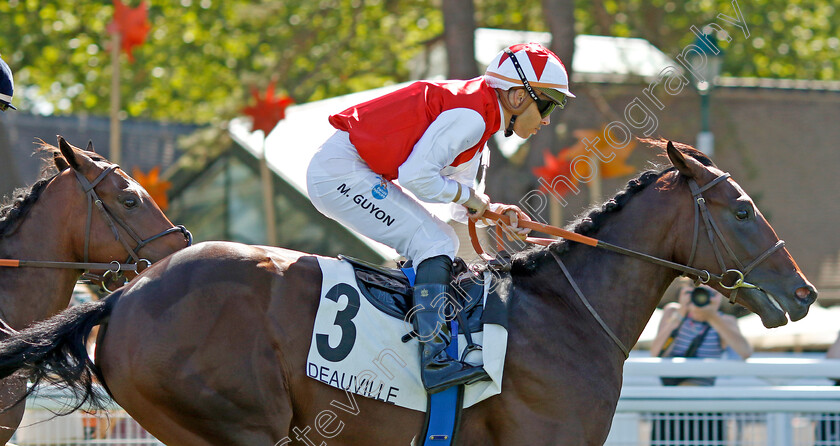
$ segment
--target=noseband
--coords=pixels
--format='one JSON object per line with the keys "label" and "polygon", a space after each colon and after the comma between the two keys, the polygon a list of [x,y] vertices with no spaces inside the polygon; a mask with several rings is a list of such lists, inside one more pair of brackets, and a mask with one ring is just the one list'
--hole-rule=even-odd
{"label": "noseband", "polygon": [[[117,277],[122,277],[122,271],[129,271],[140,272],[152,264],[149,260],[141,257],[137,254],[144,246],[164,236],[177,232],[181,232],[187,240],[189,247],[192,243],[192,234],[182,225],[176,225],[146,239],[142,239],[129,225],[109,211],[97,194],[95,188],[102,180],[117,169],[119,169],[119,165],[113,164],[101,172],[93,182],[89,182],[84,176],[77,171],[74,172],[87,197],[87,212],[85,228],[84,263],[88,263],[93,204],[98,209],[111,230],[116,240],[121,243],[129,256],[123,265],[114,261],[102,276],[88,272],[83,274],[84,278],[100,281],[106,291],[109,291],[105,285],[109,278],[109,273]],[[122,228],[135,243],[134,248],[124,239],[120,235],[117,225]]]}
{"label": "noseband", "polygon": [[[781,239],[757,257],[745,267],[737,257],[712,217],[702,193],[731,177],[729,173],[724,173],[702,187],[698,186],[697,182],[693,179],[688,180],[694,204],[694,231],[691,254],[689,258],[688,265],[693,263],[696,253],[699,237],[699,229],[701,218],[706,229],[706,233],[718,264],[722,273],[714,276],[705,270],[700,271],[705,274],[697,274],[697,280],[702,283],[707,283],[713,278],[719,283],[721,287],[732,291],[729,297],[730,303],[734,303],[740,288],[760,288],[755,285],[745,281],[745,277],[757,266],[778,250],[785,246],[785,242]],[[735,264],[737,268],[727,268],[723,254],[718,246],[718,239],[730,258]],[[733,277],[732,283],[727,286],[726,277]]]}

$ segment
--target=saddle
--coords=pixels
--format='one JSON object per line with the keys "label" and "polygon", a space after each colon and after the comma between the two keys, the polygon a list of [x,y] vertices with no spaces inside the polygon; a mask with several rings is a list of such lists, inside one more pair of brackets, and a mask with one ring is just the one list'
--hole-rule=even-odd
{"label": "saddle", "polygon": [[[384,267],[359,259],[339,254],[338,259],[346,261],[352,265],[359,290],[372,305],[380,311],[394,318],[403,319],[412,307],[412,288],[407,277],[400,269]],[[463,334],[481,331],[484,308],[484,286],[483,279],[475,276],[471,273],[461,274],[469,271],[463,259],[457,258],[455,262],[455,273],[462,280],[453,280],[452,296],[456,299],[464,325],[459,326],[459,333]]]}
{"label": "saddle", "polygon": [[[465,336],[466,346],[460,356],[463,361],[470,352],[484,348],[473,342],[473,334],[482,332],[485,323],[500,325],[507,329],[507,298],[511,283],[509,274],[499,275],[477,274],[470,270],[462,259],[455,259],[454,277],[459,279],[452,280],[451,294],[458,310],[456,322],[452,321],[452,330]],[[404,320],[412,307],[412,284],[407,276],[411,271],[383,267],[358,259],[340,255],[339,259],[346,262],[351,266],[358,290],[376,310],[390,317]],[[450,388],[432,395],[427,395],[426,417],[420,437],[422,446],[440,445],[451,446],[456,440],[466,391],[463,385]],[[454,336],[447,350],[450,356],[458,358],[458,337]],[[412,333],[402,337],[402,343],[410,342]],[[498,280],[502,283],[492,283]],[[487,291],[485,300],[485,286]]]}

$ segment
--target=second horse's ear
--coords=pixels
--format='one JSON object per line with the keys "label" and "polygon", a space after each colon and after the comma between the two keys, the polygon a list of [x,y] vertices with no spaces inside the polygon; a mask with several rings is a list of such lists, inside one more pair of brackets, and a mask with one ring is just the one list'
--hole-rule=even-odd
{"label": "second horse's ear", "polygon": [[85,169],[93,163],[92,159],[80,151],[78,151],[72,146],[61,136],[57,136],[59,148],[66,163],[75,170],[83,173]]}
{"label": "second horse's ear", "polygon": [[87,151],[91,152],[95,152],[94,147],[92,141],[93,140],[89,140],[86,150]]}
{"label": "second horse's ear", "polygon": [[53,157],[54,163],[59,172],[64,170],[70,168],[70,166],[66,160],[64,158],[61,153],[57,152],[56,151],[53,155]]}

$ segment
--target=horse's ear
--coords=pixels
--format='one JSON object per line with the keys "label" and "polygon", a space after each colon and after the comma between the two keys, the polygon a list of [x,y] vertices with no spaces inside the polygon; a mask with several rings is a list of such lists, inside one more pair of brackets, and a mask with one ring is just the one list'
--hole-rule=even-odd
{"label": "horse's ear", "polygon": [[91,152],[95,152],[94,147],[92,141],[93,140],[89,140],[86,150],[86,151]]}
{"label": "horse's ear", "polygon": [[93,162],[91,158],[76,150],[62,137],[57,135],[59,148],[64,159],[69,166],[76,170],[81,172],[85,167]]}
{"label": "horse's ear", "polygon": [[68,163],[64,158],[61,153],[57,152],[56,151],[53,155],[53,157],[54,163],[58,171],[60,172],[70,167]]}
{"label": "horse's ear", "polygon": [[700,171],[704,169],[702,164],[693,158],[686,155],[675,147],[671,141],[668,141],[667,146],[667,154],[674,167],[684,176],[688,178],[694,178],[698,176]]}

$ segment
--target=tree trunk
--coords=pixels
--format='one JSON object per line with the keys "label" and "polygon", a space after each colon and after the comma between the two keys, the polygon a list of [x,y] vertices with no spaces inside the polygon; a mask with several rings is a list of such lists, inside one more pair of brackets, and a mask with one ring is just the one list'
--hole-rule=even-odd
{"label": "tree trunk", "polygon": [[447,52],[448,74],[449,79],[470,79],[480,75],[475,59],[474,41],[475,25],[473,0],[444,0],[442,8],[445,28],[444,37]]}
{"label": "tree trunk", "polygon": [[[501,153],[494,149],[493,160],[488,177],[488,193],[494,201],[516,204],[531,190],[538,189],[539,185],[532,172],[532,168],[543,164],[543,151],[548,150],[552,153],[557,153],[560,148],[556,129],[565,113],[574,112],[556,110],[551,116],[551,124],[543,128],[535,135],[519,150],[529,150],[521,164],[513,163],[503,159]],[[542,0],[543,14],[552,36],[550,48],[563,61],[570,78],[572,77],[572,61],[574,50],[575,25],[573,0]],[[548,221],[548,205],[539,217],[544,221]],[[574,111],[574,99],[569,99],[569,108]],[[574,84],[571,89],[574,93]],[[509,42],[513,44],[521,42]]]}
{"label": "tree trunk", "polygon": [[[574,13],[574,0],[542,0],[543,13],[552,36],[550,48],[564,63],[569,79],[573,77],[572,68],[572,61],[574,50],[575,26]],[[543,151],[547,149],[555,154],[558,150],[557,126],[562,120],[564,111],[558,110],[551,115],[551,123],[543,128],[535,135],[531,137],[530,145],[531,149],[526,162],[528,167],[538,166],[543,163]],[[569,104],[573,106],[573,99],[569,99]]]}

